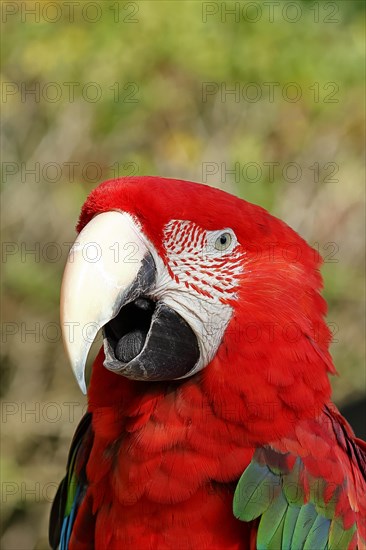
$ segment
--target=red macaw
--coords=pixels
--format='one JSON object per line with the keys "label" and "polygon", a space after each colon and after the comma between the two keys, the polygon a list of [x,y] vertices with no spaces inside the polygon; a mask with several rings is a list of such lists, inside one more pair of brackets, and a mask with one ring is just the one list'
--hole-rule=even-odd
{"label": "red macaw", "polygon": [[297,233],[263,209],[217,189],[195,183],[152,177],[130,177],[106,181],[92,192],[83,207],[77,229],[79,234],[69,256],[62,286],[61,315],[66,349],[80,387],[85,391],[84,370],[86,357],[97,331],[103,326],[104,346],[94,363],[88,390],[88,409],[73,439],[65,477],[60,486],[53,505],[50,522],[50,545],[61,550],[148,549],[200,550],[209,549],[365,549],[366,531],[366,444],[355,437],[349,425],[331,402],[328,375],[336,373],[329,352],[330,333],[324,321],[326,305],[319,293],[322,283],[318,269],[321,258]]}

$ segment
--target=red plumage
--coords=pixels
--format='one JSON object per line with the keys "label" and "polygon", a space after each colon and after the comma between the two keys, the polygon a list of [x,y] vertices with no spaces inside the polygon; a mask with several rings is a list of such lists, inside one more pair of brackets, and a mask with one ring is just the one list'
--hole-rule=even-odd
{"label": "red plumage", "polygon": [[330,333],[324,321],[326,306],[320,294],[321,278],[318,270],[321,259],[294,231],[259,207],[212,188],[187,182],[142,177],[111,180],[94,190],[83,207],[78,226],[79,232],[95,214],[113,210],[128,212],[137,218],[161,257],[167,262],[162,230],[171,219],[189,220],[208,230],[231,227],[237,236],[244,266],[237,298],[227,301],[234,312],[215,357],[202,371],[186,379],[167,382],[133,382],[104,368],[102,350],[94,364],[88,394],[88,409],[93,416],[87,453],[79,461],[86,469],[88,488],[77,514],[70,542],[70,549],[90,548],[93,539],[95,548],[123,549],[244,549],[256,547],[257,521],[246,523],[235,518],[232,511],[232,500],[237,481],[250,462],[257,447],[268,446],[277,452],[286,454],[289,468],[293,467],[296,457],[301,457],[304,469],[303,485],[307,501],[310,497],[309,479],[323,479],[322,496],[329,503],[337,490],[336,515],[342,518],[345,530],[357,520],[358,530],[349,547],[362,546],[361,538],[366,539],[366,518],[365,444],[355,439],[351,429],[330,401],[328,374],[335,372],[329,352]]}

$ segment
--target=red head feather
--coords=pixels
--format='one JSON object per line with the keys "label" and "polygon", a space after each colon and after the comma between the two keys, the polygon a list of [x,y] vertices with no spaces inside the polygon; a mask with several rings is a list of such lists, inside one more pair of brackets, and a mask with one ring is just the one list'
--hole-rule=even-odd
{"label": "red head feather", "polygon": [[[92,191],[83,207],[77,229],[81,230],[94,215],[111,210],[126,211],[138,219],[145,233],[162,257],[166,258],[163,240],[163,229],[172,219],[189,220],[208,231],[229,227],[235,232],[243,254],[244,269],[241,278],[238,299],[231,302],[234,312],[216,356],[203,372],[203,384],[219,415],[251,419],[254,432],[250,436],[263,441],[268,439],[268,431],[272,429],[274,437],[280,437],[299,417],[313,416],[330,397],[330,387],[327,374],[335,372],[328,350],[331,335],[324,321],[326,305],[319,292],[323,283],[318,268],[322,258],[295,231],[263,209],[220,190],[190,182],[152,177],[127,177],[107,181]],[[115,385],[115,375],[104,372],[104,376],[112,377]]]}

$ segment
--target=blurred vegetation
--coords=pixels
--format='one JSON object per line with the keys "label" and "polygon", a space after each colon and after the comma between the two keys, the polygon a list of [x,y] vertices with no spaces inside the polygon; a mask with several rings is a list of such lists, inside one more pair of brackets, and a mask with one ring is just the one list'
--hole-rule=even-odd
{"label": "blurred vegetation", "polygon": [[59,290],[63,267],[79,210],[89,190],[99,182],[117,174],[153,174],[203,181],[220,187],[267,208],[297,230],[326,257],[323,271],[330,323],[335,336],[332,351],[340,377],[333,380],[335,402],[342,405],[365,395],[364,330],[364,121],[364,1],[297,2],[297,10],[286,1],[275,7],[272,22],[268,4],[243,2],[153,1],[129,2],[76,2],[71,13],[65,2],[32,2],[2,2],[3,18],[2,60],[3,120],[2,153],[3,258],[2,417],[2,549],[10,550],[47,549],[47,526],[50,503],[64,471],[69,443],[85,406],[63,352],[58,325]]}

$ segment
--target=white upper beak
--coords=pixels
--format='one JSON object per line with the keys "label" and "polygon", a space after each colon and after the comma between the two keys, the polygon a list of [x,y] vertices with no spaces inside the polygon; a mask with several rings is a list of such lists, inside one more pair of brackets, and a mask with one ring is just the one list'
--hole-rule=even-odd
{"label": "white upper beak", "polygon": [[69,254],[63,278],[61,292],[61,325],[65,348],[73,370],[80,387],[85,395],[86,387],[84,373],[87,355],[99,329],[118,314],[121,303],[125,302],[145,258],[149,251],[138,224],[129,214],[116,211],[110,211],[96,216],[85,226],[78,236]]}

